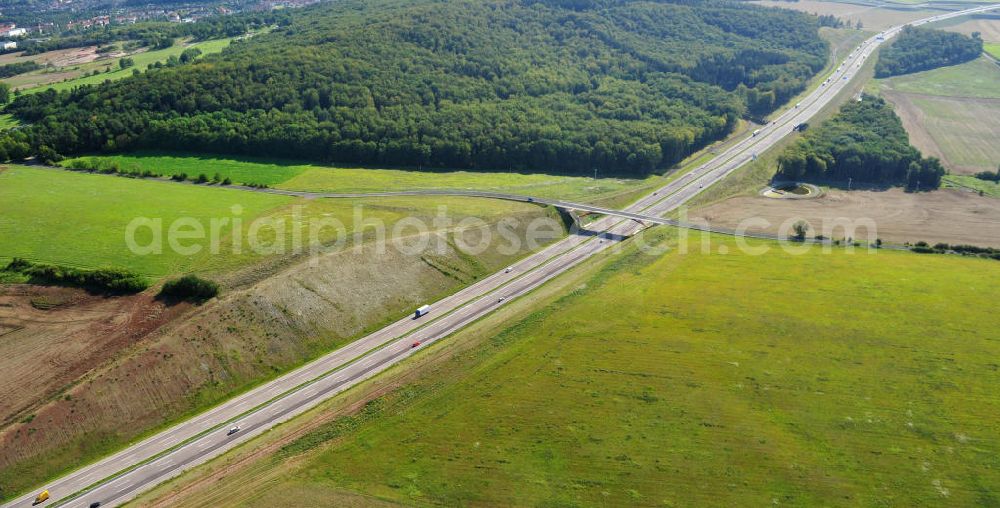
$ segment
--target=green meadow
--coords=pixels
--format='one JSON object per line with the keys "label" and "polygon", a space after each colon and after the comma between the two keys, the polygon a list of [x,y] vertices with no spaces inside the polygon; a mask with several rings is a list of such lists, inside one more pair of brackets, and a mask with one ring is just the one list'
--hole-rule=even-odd
{"label": "green meadow", "polygon": [[[213,217],[233,217],[232,206],[242,206],[242,216],[252,219],[278,207],[292,203],[292,198],[214,188],[177,185],[100,175],[84,174],[19,166],[7,166],[0,174],[0,251],[0,258],[22,257],[35,261],[88,268],[116,266],[155,276],[227,263],[224,256],[206,260],[203,255],[181,256],[165,246],[163,254],[139,256],[131,253],[125,241],[126,225],[136,217],[158,218],[166,225],[181,217],[190,217],[205,224]],[[144,245],[153,238],[147,229],[135,237]]]}
{"label": "green meadow", "polygon": [[[88,268],[111,266],[124,268],[155,277],[184,272],[229,270],[277,254],[271,247],[293,250],[296,224],[300,226],[303,249],[308,248],[314,230],[319,241],[329,245],[340,232],[352,234],[373,232],[371,227],[356,228],[355,213],[360,213],[364,220],[380,221],[389,228],[408,216],[433,221],[441,205],[455,221],[471,216],[493,221],[503,217],[539,212],[535,205],[477,198],[408,196],[367,199],[322,199],[312,200],[203,185],[191,185],[9,165],[0,171],[0,263],[19,256],[33,261]],[[201,245],[200,251],[189,254],[170,248],[169,227],[179,218],[197,223],[210,236],[212,220],[230,220],[219,228],[220,248],[213,254],[208,240],[179,241],[180,246]],[[142,217],[160,220],[160,235],[154,235],[149,227],[137,228],[135,244],[148,247],[156,236],[162,239],[162,253],[135,254],[126,243],[126,228],[133,219]],[[232,220],[242,219],[240,241],[233,243]],[[339,221],[323,229],[308,227],[313,219]],[[250,244],[250,231],[255,231],[256,244]],[[254,219],[261,219],[259,228],[254,229]]]}
{"label": "green meadow", "polygon": [[817,246],[792,255],[773,243],[752,242],[763,254],[742,253],[733,239],[712,236],[712,254],[670,252],[657,258],[629,250],[575,286],[576,290],[511,324],[496,320],[490,329],[466,332],[431,348],[450,348],[470,339],[475,344],[427,366],[420,376],[407,375],[403,387],[368,404],[358,414],[329,422],[243,470],[228,475],[187,502],[265,507],[289,498],[309,499],[313,504],[386,501],[420,505],[537,506],[967,506],[1000,504],[1000,422],[998,314],[990,303],[1000,300],[1000,265],[997,261],[891,251],[824,252]]}

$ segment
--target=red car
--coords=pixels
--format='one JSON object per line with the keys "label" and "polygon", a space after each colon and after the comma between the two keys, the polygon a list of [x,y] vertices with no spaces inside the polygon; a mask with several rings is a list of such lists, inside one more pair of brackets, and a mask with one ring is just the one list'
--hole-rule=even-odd
{"label": "red car", "polygon": [[421,345],[421,343],[420,341],[416,341],[412,343],[411,348],[415,348]]}

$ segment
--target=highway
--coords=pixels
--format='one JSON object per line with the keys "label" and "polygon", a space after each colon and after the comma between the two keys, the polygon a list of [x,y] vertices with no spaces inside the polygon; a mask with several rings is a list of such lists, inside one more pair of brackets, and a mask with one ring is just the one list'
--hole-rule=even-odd
{"label": "highway", "polygon": [[[531,201],[606,214],[588,226],[591,234],[577,232],[514,264],[510,272],[501,271],[433,304],[430,314],[418,319],[404,318],[286,374],[96,462],[76,470],[2,506],[7,507],[31,506],[37,492],[47,489],[52,497],[41,506],[88,506],[95,501],[105,506],[115,506],[130,500],[139,493],[227,451],[331,397],[387,369],[434,342],[445,340],[447,336],[484,316],[644,228],[646,223],[671,223],[659,217],[681,205],[792,133],[796,126],[811,119],[847,86],[864,62],[883,41],[878,35],[862,43],[831,76],[829,81],[754,134],[734,144],[707,163],[687,173],[641,199],[622,212],[553,200],[536,199]],[[934,16],[911,24],[921,24],[1000,7],[993,5]],[[230,436],[226,430],[237,423],[242,430]],[[898,28],[882,33],[887,40],[899,32]],[[420,347],[410,347],[419,340]]]}

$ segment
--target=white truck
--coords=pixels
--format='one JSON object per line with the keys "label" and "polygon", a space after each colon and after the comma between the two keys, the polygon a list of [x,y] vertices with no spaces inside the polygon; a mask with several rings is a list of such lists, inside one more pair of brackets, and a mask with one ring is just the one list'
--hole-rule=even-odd
{"label": "white truck", "polygon": [[420,318],[430,312],[430,305],[424,305],[415,310],[414,319]]}

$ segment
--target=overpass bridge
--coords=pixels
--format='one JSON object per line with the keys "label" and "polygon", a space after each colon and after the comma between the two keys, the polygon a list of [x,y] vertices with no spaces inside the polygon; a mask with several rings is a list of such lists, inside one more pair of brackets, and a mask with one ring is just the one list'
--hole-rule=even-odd
{"label": "overpass bridge", "polygon": [[[247,187],[246,190],[299,197],[312,198],[360,198],[406,196],[453,196],[487,198],[538,204],[551,206],[568,211],[587,212],[632,220],[645,227],[652,225],[666,225],[693,230],[727,235],[770,240],[789,240],[789,238],[779,235],[734,230],[680,221],[659,216],[555,199],[514,194],[472,190],[428,190],[394,191],[367,193],[330,193]],[[805,239],[800,241],[811,243],[821,243],[828,240]],[[235,188],[242,188],[242,186],[231,186]]]}

